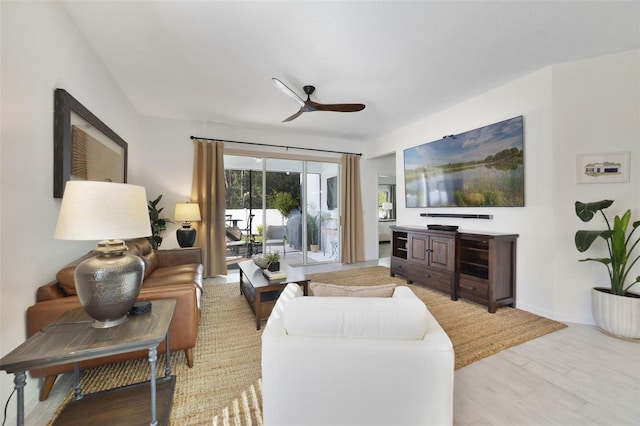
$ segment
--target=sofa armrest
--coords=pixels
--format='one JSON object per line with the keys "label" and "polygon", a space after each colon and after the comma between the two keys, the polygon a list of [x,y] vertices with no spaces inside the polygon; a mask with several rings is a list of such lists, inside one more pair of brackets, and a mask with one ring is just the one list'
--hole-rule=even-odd
{"label": "sofa armrest", "polygon": [[37,290],[36,298],[36,302],[39,302],[47,300],[63,298],[67,296],[62,289],[58,281],[53,281],[49,283],[41,286]]}
{"label": "sofa armrest", "polygon": [[166,267],[187,264],[202,264],[202,251],[200,247],[192,247],[190,248],[168,249],[156,250],[156,254],[158,258],[159,267]]}
{"label": "sofa armrest", "polygon": [[[138,299],[142,301],[165,299],[176,299],[177,303],[170,327],[172,348],[183,349],[194,347],[196,342],[199,317],[196,294],[197,286],[180,284],[141,289]],[[67,311],[82,307],[77,296],[69,296],[67,297],[39,302],[29,307],[27,311],[27,332],[28,338],[55,320]]]}
{"label": "sofa armrest", "polygon": [[69,296],[61,298],[42,301],[30,306],[27,310],[27,337],[30,337],[43,328],[60,317],[66,312],[81,307],[78,296]]}
{"label": "sofa armrest", "polygon": [[394,298],[410,298],[417,299],[417,297],[415,294],[409,287],[405,286],[397,286],[394,290],[394,292],[392,296]]}

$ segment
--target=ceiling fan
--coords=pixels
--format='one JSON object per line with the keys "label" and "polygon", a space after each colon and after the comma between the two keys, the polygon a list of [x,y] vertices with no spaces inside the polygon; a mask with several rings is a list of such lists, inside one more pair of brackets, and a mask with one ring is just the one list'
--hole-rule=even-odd
{"label": "ceiling fan", "polygon": [[292,90],[279,80],[276,78],[272,78],[273,83],[283,92],[301,104],[299,111],[282,121],[285,122],[289,122],[300,116],[303,112],[322,111],[347,112],[354,112],[363,110],[366,106],[363,104],[321,104],[310,100],[310,95],[314,93],[315,87],[310,85],[306,85],[302,88],[307,95],[307,100],[305,101]]}

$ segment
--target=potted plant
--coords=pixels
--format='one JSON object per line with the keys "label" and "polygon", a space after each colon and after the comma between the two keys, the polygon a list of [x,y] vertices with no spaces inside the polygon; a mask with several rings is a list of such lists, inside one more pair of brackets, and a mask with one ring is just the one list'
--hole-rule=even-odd
{"label": "potted plant", "polygon": [[159,217],[164,208],[158,208],[158,205],[162,198],[162,193],[154,200],[148,202],[148,208],[151,226],[152,234],[148,239],[154,249],[158,249],[161,244],[163,239],[162,234],[167,228],[167,223],[172,223],[170,219]]}
{"label": "potted plant", "polygon": [[319,249],[318,243],[319,233],[319,214],[307,214],[307,222],[308,236],[310,247],[311,252],[317,252]]}
{"label": "potted plant", "polygon": [[281,270],[280,269],[280,255],[278,251],[273,251],[275,252],[268,252],[264,257],[264,258],[268,264],[267,268],[268,270],[273,272]]}
{"label": "potted plant", "polygon": [[630,272],[633,267],[640,258],[639,254],[634,254],[634,250],[640,242],[640,238],[632,236],[640,225],[640,221],[631,222],[631,210],[627,210],[622,216],[616,215],[613,220],[613,228],[603,210],[613,205],[613,200],[604,200],[590,203],[575,202],[575,210],[577,215],[584,223],[589,221],[600,211],[608,228],[604,230],[578,230],[575,235],[575,245],[579,252],[584,252],[590,248],[594,242],[600,238],[606,242],[609,257],[580,259],[580,261],[594,261],[603,264],[607,269],[610,281],[610,287],[596,287],[592,289],[592,311],[594,320],[600,329],[617,337],[640,339],[640,295],[629,292],[630,288],[640,281],[640,276],[628,280]]}

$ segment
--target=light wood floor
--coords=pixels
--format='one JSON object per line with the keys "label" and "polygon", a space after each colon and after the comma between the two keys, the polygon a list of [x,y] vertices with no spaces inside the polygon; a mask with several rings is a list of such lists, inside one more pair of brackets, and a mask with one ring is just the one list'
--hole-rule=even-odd
{"label": "light wood floor", "polygon": [[[455,371],[454,410],[454,425],[608,425],[640,425],[640,343],[625,341],[607,336],[591,326],[570,324],[567,328],[519,345]],[[70,377],[56,384],[48,401],[42,402],[27,416],[27,425],[45,424],[52,415],[71,385]],[[377,261],[348,265],[328,264],[305,267],[306,272],[312,273],[377,265],[389,266],[389,258]],[[237,275],[232,274],[225,278],[217,278],[222,282],[237,282]]]}

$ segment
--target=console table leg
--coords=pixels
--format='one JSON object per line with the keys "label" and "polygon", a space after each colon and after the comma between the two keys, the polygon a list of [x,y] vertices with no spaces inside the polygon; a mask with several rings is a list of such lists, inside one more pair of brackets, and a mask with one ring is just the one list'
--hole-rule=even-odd
{"label": "console table leg", "polygon": [[14,386],[17,392],[17,426],[24,426],[24,388],[26,384],[26,376],[25,372],[16,372],[14,378]]}
{"label": "console table leg", "polygon": [[170,360],[169,341],[169,335],[168,331],[165,337],[165,378],[169,377],[171,374]]}
{"label": "console table leg", "polygon": [[255,305],[256,323],[256,330],[260,330],[261,322],[262,311],[261,292],[257,289],[256,288],[255,295],[255,302],[254,300]]}
{"label": "console table leg", "polygon": [[79,363],[77,362],[75,363],[74,364],[74,396],[75,400],[79,400],[83,397],[81,388],[80,383],[80,372]]}
{"label": "console table leg", "polygon": [[157,426],[158,422],[156,416],[156,382],[155,371],[157,356],[157,348],[150,348],[148,357],[150,368],[150,378],[151,408],[151,413],[150,426]]}

